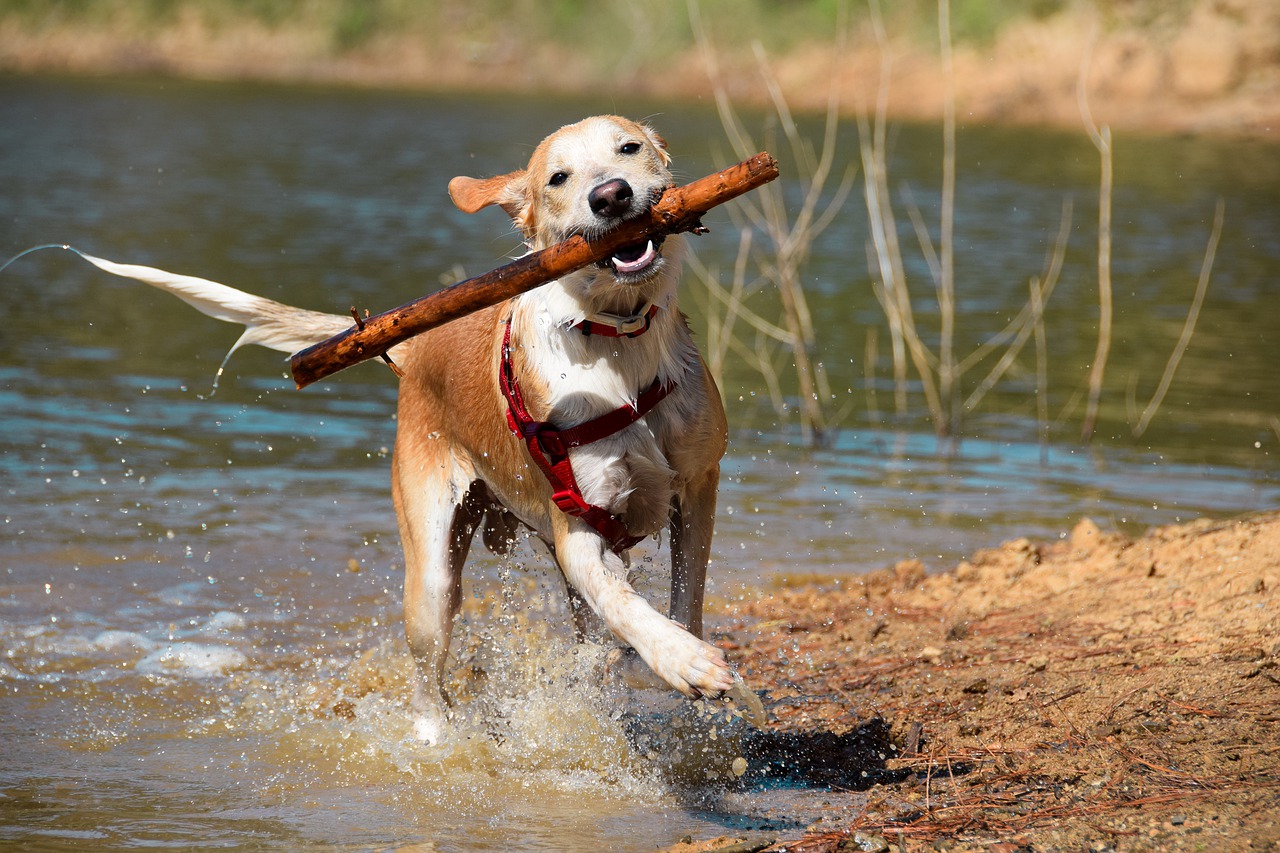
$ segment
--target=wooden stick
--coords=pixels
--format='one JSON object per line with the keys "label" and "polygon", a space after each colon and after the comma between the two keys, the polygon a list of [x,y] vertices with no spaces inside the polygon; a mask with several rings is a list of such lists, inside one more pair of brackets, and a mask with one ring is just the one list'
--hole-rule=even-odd
{"label": "wooden stick", "polygon": [[593,241],[577,236],[498,268],[380,314],[368,317],[348,330],[292,355],[290,369],[299,389],[357,363],[386,354],[391,347],[432,328],[503,301],[612,255],[617,249],[655,236],[683,232],[704,233],[700,217],[711,209],[777,178],[777,161],[765,152],[733,166],[680,187],[668,188],[646,214],[629,221]]}

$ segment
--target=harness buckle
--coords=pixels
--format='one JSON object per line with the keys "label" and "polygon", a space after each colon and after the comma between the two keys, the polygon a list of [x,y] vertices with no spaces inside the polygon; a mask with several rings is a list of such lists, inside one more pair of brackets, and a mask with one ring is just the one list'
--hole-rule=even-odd
{"label": "harness buckle", "polygon": [[574,516],[581,516],[589,507],[582,498],[569,489],[563,489],[552,494],[552,501],[561,511]]}
{"label": "harness buckle", "polygon": [[625,318],[618,318],[614,325],[618,335],[628,337],[635,337],[647,331],[651,322],[651,315],[646,313]]}
{"label": "harness buckle", "polygon": [[592,315],[576,325],[585,335],[600,334],[610,337],[620,337],[633,338],[642,335],[649,330],[652,320],[658,309],[657,304],[650,303],[634,314],[626,316],[603,312]]}

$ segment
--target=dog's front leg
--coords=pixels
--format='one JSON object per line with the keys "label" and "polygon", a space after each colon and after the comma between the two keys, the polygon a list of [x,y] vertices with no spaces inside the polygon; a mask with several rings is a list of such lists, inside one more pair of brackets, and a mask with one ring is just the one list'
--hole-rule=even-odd
{"label": "dog's front leg", "polygon": [[398,472],[395,491],[405,560],[404,611],[406,638],[416,666],[411,706],[415,738],[435,745],[443,739],[447,726],[448,715],[441,687],[454,619],[459,609],[461,593],[461,572],[475,529],[483,518],[484,504],[472,490],[464,493],[457,483],[438,477],[425,482]]}
{"label": "dog's front leg", "polygon": [[723,652],[706,643],[654,609],[626,580],[627,571],[622,559],[612,552],[601,537],[579,520],[558,514],[553,517],[557,558],[566,577],[618,638],[630,645],[664,682],[690,698],[717,696],[732,687],[733,679]]}

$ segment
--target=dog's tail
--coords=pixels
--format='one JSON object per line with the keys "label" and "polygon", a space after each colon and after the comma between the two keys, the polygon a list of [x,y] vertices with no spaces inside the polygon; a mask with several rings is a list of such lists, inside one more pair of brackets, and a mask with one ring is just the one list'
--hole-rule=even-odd
{"label": "dog's tail", "polygon": [[71,246],[62,244],[35,248],[62,248],[73,252],[105,272],[140,281],[171,293],[208,316],[231,323],[244,324],[245,330],[224,357],[214,381],[215,388],[231,355],[243,345],[254,344],[291,354],[340,333],[354,324],[351,317],[302,309],[261,297],[206,279],[176,274],[148,266],[117,263],[90,255]]}

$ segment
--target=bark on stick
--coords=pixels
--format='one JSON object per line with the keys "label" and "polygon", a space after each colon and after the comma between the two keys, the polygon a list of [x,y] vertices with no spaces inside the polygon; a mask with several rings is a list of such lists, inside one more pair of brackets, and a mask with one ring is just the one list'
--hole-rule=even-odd
{"label": "bark on stick", "polygon": [[360,362],[384,355],[391,347],[432,328],[503,301],[612,255],[617,249],[658,235],[702,231],[701,216],[715,207],[775,179],[779,175],[776,159],[762,152],[745,161],[683,186],[668,188],[646,214],[629,221],[599,238],[588,240],[579,235],[488,272],[359,322],[340,334],[291,355],[291,371],[299,389]]}

